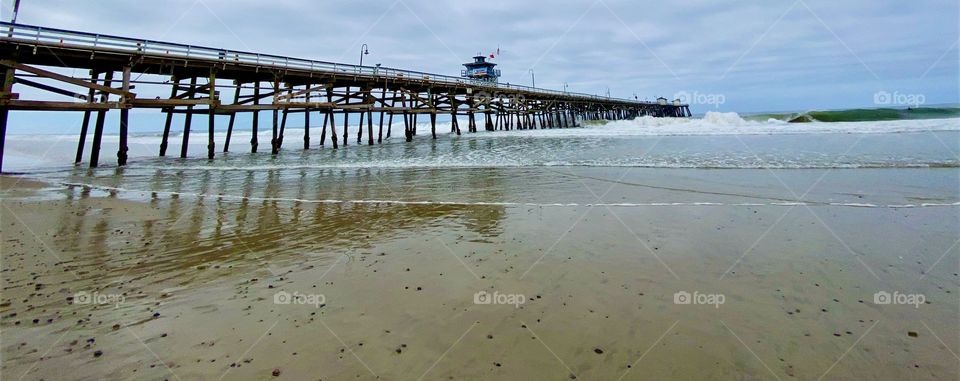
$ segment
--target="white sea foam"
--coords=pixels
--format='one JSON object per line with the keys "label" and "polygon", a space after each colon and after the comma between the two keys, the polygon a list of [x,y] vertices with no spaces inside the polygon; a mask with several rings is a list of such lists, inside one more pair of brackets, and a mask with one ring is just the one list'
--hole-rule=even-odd
{"label": "white sea foam", "polygon": [[708,135],[762,135],[785,134],[865,134],[902,133],[936,131],[960,131],[960,119],[895,120],[891,121],[813,123],[789,123],[774,119],[766,121],[752,121],[743,119],[740,115],[734,112],[708,112],[701,118],[658,118],[646,116],[628,120],[612,121],[602,125],[587,124],[583,129],[563,129],[537,130],[533,135],[528,131],[513,131],[505,132],[499,135],[536,136],[599,136],[618,137],[641,136],[685,136]]}

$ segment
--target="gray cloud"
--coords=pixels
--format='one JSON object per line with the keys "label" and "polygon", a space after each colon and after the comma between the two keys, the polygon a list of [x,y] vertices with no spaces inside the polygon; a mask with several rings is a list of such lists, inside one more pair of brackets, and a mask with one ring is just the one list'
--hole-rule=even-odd
{"label": "gray cloud", "polygon": [[[958,102],[958,2],[942,0],[921,2],[792,0],[759,2],[733,1],[639,2],[626,0],[523,2],[494,0],[485,2],[396,0],[330,1],[175,0],[160,2],[109,0],[92,1],[24,0],[19,19],[20,23],[253,51],[355,64],[361,44],[368,43],[371,50],[364,63],[456,75],[475,52],[487,54],[501,47],[500,63],[505,82],[530,84],[528,69],[534,68],[539,86],[561,88],[566,81],[573,91],[602,94],[609,86],[613,95],[620,97],[670,95],[683,90],[726,94],[726,110],[748,111],[869,106],[874,92],[881,90],[924,93],[929,103]],[[13,1],[4,1],[6,16]]]}

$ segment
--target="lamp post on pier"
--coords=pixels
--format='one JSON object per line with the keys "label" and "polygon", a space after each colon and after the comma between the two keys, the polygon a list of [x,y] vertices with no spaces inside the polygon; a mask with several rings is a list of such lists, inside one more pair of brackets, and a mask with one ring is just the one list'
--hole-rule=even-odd
{"label": "lamp post on pier", "polygon": [[535,82],[535,74],[533,68],[529,69],[529,72],[531,76],[532,86],[534,88],[536,87]]}
{"label": "lamp post on pier", "polygon": [[360,60],[360,66],[363,66],[363,59],[364,55],[368,55],[369,53],[367,44],[363,44],[361,47]]}

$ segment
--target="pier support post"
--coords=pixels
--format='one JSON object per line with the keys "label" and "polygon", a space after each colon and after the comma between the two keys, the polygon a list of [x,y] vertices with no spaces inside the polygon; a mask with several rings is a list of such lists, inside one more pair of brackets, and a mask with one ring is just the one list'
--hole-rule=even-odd
{"label": "pier support post", "polygon": [[327,112],[323,112],[323,110],[319,110],[323,113],[324,117],[323,125],[322,127],[320,141],[320,146],[323,147],[325,143],[327,131],[327,126],[329,115]]}
{"label": "pier support post", "polygon": [[[391,136],[392,130],[392,123],[394,115],[394,111],[390,110],[387,125],[387,132],[386,137],[388,140]],[[396,104],[397,92],[398,91],[393,91],[390,108],[394,108]]]}
{"label": "pier support post", "polygon": [[[85,143],[92,112],[93,111],[84,111],[84,114],[81,127],[80,136],[78,142],[75,160],[75,164],[79,164],[82,160]],[[91,88],[88,93],[87,103],[91,103],[94,102],[95,94],[95,90]],[[90,71],[91,77],[91,83],[96,83],[100,74],[93,70]]]}
{"label": "pier support post", "polygon": [[458,117],[457,113],[459,105],[455,98],[451,98],[451,118],[452,128],[457,135],[457,136],[461,136],[461,131],[459,126]]}
{"label": "pier support post", "polygon": [[[285,127],[287,123],[287,119],[289,112],[289,108],[283,108],[282,113],[282,117],[278,135],[277,136],[276,143],[277,151],[281,150],[283,144],[285,133]],[[287,87],[288,91],[288,95],[293,93],[293,89],[288,83]],[[275,97],[279,94],[275,93]],[[276,101],[274,103],[276,106]]]}
{"label": "pier support post", "polygon": [[[372,112],[372,108],[374,105],[374,99],[371,93],[372,90],[371,86],[367,85],[364,95],[365,97],[365,102],[369,106],[366,112],[367,118],[368,145],[374,145],[373,135]],[[361,129],[362,127],[362,117],[361,119]]]}
{"label": "pier support post", "polygon": [[360,118],[358,126],[357,135],[357,145],[361,144],[362,140],[364,123],[366,113],[361,110],[360,114]]}
{"label": "pier support post", "polygon": [[342,145],[347,147],[348,143],[348,139],[349,119],[349,112],[345,110],[343,111],[344,115],[344,119],[343,117],[344,123],[343,140]]}
{"label": "pier support post", "polygon": [[[98,167],[99,161],[99,156],[106,113],[106,110],[101,110],[97,112],[97,119],[95,123],[94,135],[91,148],[90,167],[94,168]],[[113,71],[106,71],[103,86],[110,87],[113,76]],[[103,92],[101,94],[101,103],[105,103],[108,102],[109,93]]]}
{"label": "pier support post", "polygon": [[372,110],[368,109],[367,113],[367,117],[368,139],[368,145],[372,145],[374,144],[373,133]]}
{"label": "pier support post", "polygon": [[[185,113],[185,118],[182,141],[180,157],[182,158],[186,158],[188,153],[189,138],[190,134],[194,105],[188,105],[186,115]],[[194,99],[195,97],[197,79],[194,75],[191,79],[189,87],[189,95],[188,99]]]}
{"label": "pier support post", "polygon": [[[305,150],[309,149],[310,137],[310,108],[308,107],[304,109],[304,126],[303,149]],[[308,103],[310,102],[310,92],[308,91],[305,95],[305,102]],[[306,86],[308,89],[312,86],[308,83]]]}
{"label": "pier support post", "polygon": [[[378,145],[382,143],[383,133],[384,113],[384,111],[380,111],[379,120],[379,128],[377,141]],[[382,90],[381,96],[380,100],[381,106],[386,106],[385,99],[386,89],[385,85]]]}
{"label": "pier support post", "polygon": [[[0,107],[0,173],[2,173],[3,156],[4,152],[8,118],[9,116],[9,107]],[[5,99],[10,99],[12,96],[12,88],[14,81],[15,70],[12,68],[7,68],[4,72],[2,79],[0,79],[0,94]]]}
{"label": "pier support post", "polygon": [[[232,131],[235,123],[236,111],[230,113],[228,124],[228,127],[226,135],[224,148],[223,152],[226,153],[229,151],[229,146],[231,139],[232,135]],[[239,99],[241,88],[241,82],[235,80],[235,85],[236,85],[233,104],[235,105],[239,103]]]}
{"label": "pier support post", "polygon": [[[326,110],[328,117],[324,120],[329,119],[330,123],[331,141],[334,149],[338,148],[337,136],[336,132],[335,117],[332,106]],[[328,85],[326,89],[327,103],[333,103],[332,94],[332,85]]]}
{"label": "pier support post", "polygon": [[279,79],[275,79],[273,87],[274,97],[274,102],[272,102],[272,127],[271,150],[271,155],[277,155],[279,151],[278,123],[279,111],[277,108],[276,98],[279,91]]}
{"label": "pier support post", "polygon": [[[258,148],[258,136],[259,114],[259,110],[254,109],[252,116],[252,134],[250,142],[251,146],[251,153],[256,153]],[[260,81],[258,80],[254,82],[254,93],[253,104],[254,106],[259,105],[260,97]]]}
{"label": "pier support post", "polygon": [[[165,110],[167,113],[160,147],[159,156],[164,158],[168,145],[169,135],[172,123],[173,113],[176,107],[171,106]],[[171,99],[175,98],[178,90],[180,79],[173,75],[170,80],[172,87],[170,98]]]}
{"label": "pier support post", "polygon": [[209,86],[208,95],[209,99],[208,112],[208,144],[207,146],[208,160],[214,159],[215,155],[215,142],[214,138],[215,124],[215,112],[218,102],[216,98],[216,78],[215,71],[211,70],[208,81]]}
{"label": "pier support post", "polygon": [[[344,116],[343,120],[344,120],[343,140],[342,144],[345,148],[348,145],[349,113],[347,109],[344,109],[343,112]],[[343,100],[345,105],[349,105],[351,96],[350,91],[350,87],[346,87]]]}
{"label": "pier support post", "polygon": [[[128,153],[128,134],[129,108],[132,107],[128,95],[121,96],[120,111],[119,142],[117,154],[118,162],[118,166],[125,166],[127,162]],[[131,68],[128,66],[123,68],[122,75],[122,83],[121,88],[129,95]]]}

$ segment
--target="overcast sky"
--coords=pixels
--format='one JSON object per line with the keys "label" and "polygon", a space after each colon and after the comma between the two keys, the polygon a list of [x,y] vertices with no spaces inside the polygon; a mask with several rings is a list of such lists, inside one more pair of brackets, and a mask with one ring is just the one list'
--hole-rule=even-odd
{"label": "overcast sky", "polygon": [[[397,0],[338,1],[281,0],[180,0],[152,1],[90,0],[22,0],[19,23],[356,64],[362,43],[370,45],[363,63],[454,75],[478,52],[488,54],[500,47],[501,56],[496,59],[505,82],[530,85],[530,68],[535,71],[537,86],[560,89],[568,82],[571,91],[604,94],[609,86],[612,96],[651,98],[661,95],[671,97],[681,92],[701,97],[720,95],[724,101],[718,110],[738,112],[873,107],[876,92],[922,94],[927,104],[958,102],[960,54],[958,50],[960,7],[957,0],[901,1],[866,0],[650,1],[592,0],[511,1]],[[8,21],[13,0],[3,0],[4,19]],[[714,111],[714,105],[697,105],[694,112]]]}

